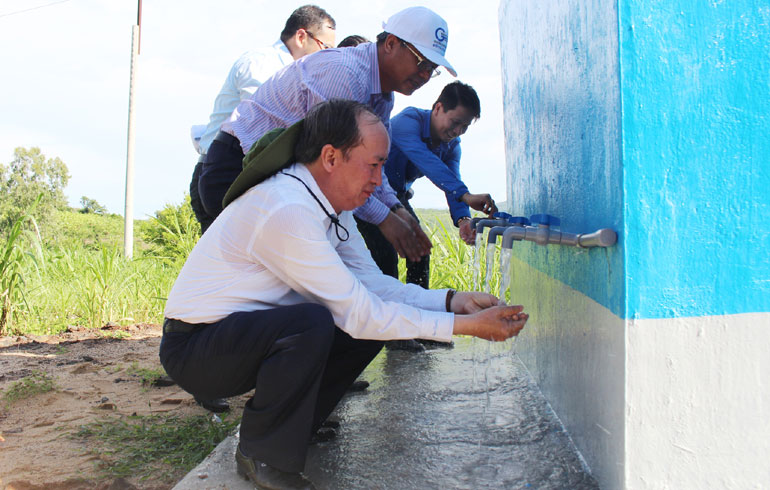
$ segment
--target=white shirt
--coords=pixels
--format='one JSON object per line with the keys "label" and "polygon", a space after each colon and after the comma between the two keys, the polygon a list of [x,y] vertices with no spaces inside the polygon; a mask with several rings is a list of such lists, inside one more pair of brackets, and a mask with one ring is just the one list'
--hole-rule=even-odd
{"label": "white shirt", "polygon": [[[248,191],[229,205],[201,238],[189,256],[168,297],[164,316],[192,323],[212,323],[238,311],[251,311],[307,302],[322,304],[330,310],[337,326],[355,338],[382,340],[416,338],[450,341],[455,317],[445,311],[446,290],[426,290],[412,284],[405,284],[380,272],[365,246],[350,212],[340,213],[339,220],[351,235],[345,242],[338,239],[333,223],[302,184],[292,177],[279,173]],[[333,209],[304,164],[296,164],[284,171],[302,179],[331,214]]]}
{"label": "white shirt", "polygon": [[233,65],[215,101],[213,111],[210,116],[210,120],[202,137],[200,143],[202,153],[206,153],[222,123],[229,119],[231,114],[241,101],[248,98],[270,77],[286,65],[291,64],[294,60],[289,51],[282,41],[278,40],[272,46],[258,50],[246,52]]}

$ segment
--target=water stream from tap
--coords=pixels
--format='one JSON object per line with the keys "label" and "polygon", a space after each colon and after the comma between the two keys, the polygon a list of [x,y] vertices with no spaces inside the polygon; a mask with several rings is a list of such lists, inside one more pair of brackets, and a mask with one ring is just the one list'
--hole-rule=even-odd
{"label": "water stream from tap", "polygon": [[507,303],[509,300],[508,292],[512,279],[511,263],[512,249],[508,248],[502,248],[500,256],[500,279],[499,298]]}
{"label": "water stream from tap", "polygon": [[494,261],[496,249],[496,243],[487,243],[486,250],[486,272],[484,288],[484,292],[491,293],[491,287],[494,271]]}
{"label": "water stream from tap", "polygon": [[481,248],[482,244],[483,232],[481,233],[476,233],[474,250],[473,257],[473,291],[479,291],[480,264],[481,260]]}

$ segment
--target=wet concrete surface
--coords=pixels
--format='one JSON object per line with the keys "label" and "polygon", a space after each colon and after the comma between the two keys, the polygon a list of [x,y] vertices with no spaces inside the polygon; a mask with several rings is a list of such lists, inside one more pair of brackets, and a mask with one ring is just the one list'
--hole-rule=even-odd
{"label": "wet concrete surface", "polygon": [[[421,354],[383,350],[361,377],[372,383],[365,392],[346,395],[335,412],[341,422],[336,440],[311,446],[304,473],[321,489],[597,489],[596,483],[586,471],[566,434],[513,351],[514,342],[492,343],[476,339],[457,338],[453,349],[436,348]],[[252,488],[235,474],[233,454],[236,443],[230,437],[210,459],[195,469],[176,488]]]}

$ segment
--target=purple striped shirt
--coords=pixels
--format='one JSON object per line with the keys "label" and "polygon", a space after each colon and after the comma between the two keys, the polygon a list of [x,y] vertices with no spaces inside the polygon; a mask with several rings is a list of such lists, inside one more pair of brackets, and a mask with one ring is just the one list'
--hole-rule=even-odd
{"label": "purple striped shirt", "polygon": [[[394,105],[392,93],[383,94],[381,90],[376,43],[366,43],[353,48],[328,49],[303,57],[279,71],[269,79],[249,98],[241,101],[227,122],[222,125],[222,130],[237,137],[245,154],[257,140],[268,131],[277,127],[287,127],[305,117],[306,113],[319,102],[333,98],[351,99],[366,104],[381,118],[389,130],[389,118]],[[378,224],[386,218],[390,207],[400,203],[383,172],[383,182],[365,204],[355,210],[354,214],[365,221]]]}

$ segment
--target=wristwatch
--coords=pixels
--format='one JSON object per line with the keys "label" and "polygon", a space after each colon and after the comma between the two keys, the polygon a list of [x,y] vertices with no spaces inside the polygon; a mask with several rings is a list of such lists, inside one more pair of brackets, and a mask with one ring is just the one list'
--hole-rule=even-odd
{"label": "wristwatch", "polygon": [[397,203],[390,208],[390,211],[395,212],[400,209],[404,208],[404,205],[400,203]]}
{"label": "wristwatch", "polygon": [[462,221],[469,220],[470,222],[471,218],[468,216],[464,216],[457,219],[456,225],[459,227],[461,225]]}

